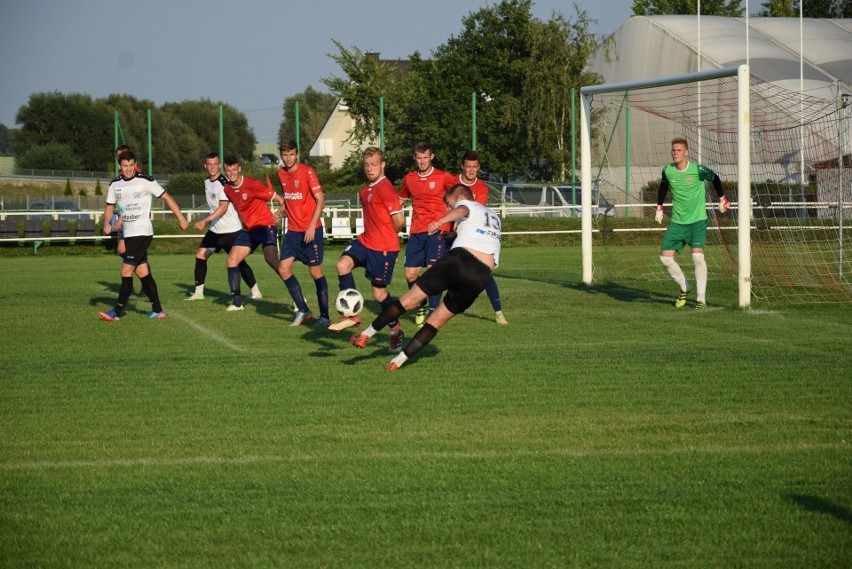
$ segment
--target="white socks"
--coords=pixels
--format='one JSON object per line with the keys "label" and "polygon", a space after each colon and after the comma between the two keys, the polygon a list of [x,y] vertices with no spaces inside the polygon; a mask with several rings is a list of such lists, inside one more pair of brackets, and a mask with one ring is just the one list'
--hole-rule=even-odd
{"label": "white socks", "polygon": [[704,253],[692,253],[692,259],[694,264],[694,268],[696,280],[696,302],[705,302],[706,290],[708,275],[708,271]]}
{"label": "white socks", "polygon": [[[673,257],[669,257],[661,255],[660,260],[672,278],[679,286],[682,291],[687,290],[687,285],[685,276],[682,270]],[[704,276],[706,277],[706,271]],[[705,285],[706,283],[706,278],[705,279]]]}

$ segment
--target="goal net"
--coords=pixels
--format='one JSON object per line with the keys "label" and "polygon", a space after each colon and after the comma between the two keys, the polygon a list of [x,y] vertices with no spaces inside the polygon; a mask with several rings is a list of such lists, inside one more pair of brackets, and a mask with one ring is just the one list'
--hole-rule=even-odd
{"label": "goal net", "polygon": [[[718,173],[733,207],[726,215],[717,213],[715,193],[707,183],[708,238],[705,253],[710,280],[736,280],[739,306],[748,306],[753,298],[772,303],[835,303],[852,301],[852,261],[848,252],[852,235],[848,222],[852,213],[852,169],[850,165],[850,129],[852,114],[840,99],[828,100],[792,92],[748,75],[747,65],[642,82],[583,87],[581,128],[583,191],[597,190],[616,206],[616,218],[584,216],[584,281],[626,284],[631,280],[671,280],[659,261],[659,247],[670,213],[670,192],[665,205],[666,220],[661,227],[653,222],[662,168],[670,162],[671,138],[682,137],[689,141],[689,159],[703,164]],[[687,275],[693,270],[687,247],[678,258]]]}

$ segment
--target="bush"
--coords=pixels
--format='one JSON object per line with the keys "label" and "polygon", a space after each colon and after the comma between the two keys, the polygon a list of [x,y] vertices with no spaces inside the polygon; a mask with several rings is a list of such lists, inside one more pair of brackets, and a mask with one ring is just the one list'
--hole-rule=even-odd
{"label": "bush", "polygon": [[103,195],[102,191],[101,182],[99,177],[97,177],[96,180],[96,184],[94,190],[94,194],[95,196],[99,196]]}
{"label": "bush", "polygon": [[73,195],[73,191],[70,180],[70,177],[66,177],[66,181],[65,185],[64,194],[66,196],[71,196]]}

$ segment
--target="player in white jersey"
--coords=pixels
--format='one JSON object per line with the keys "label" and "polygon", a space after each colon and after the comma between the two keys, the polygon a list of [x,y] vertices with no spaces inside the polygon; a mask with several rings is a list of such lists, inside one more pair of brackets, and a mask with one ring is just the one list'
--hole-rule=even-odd
{"label": "player in white jersey", "polygon": [[[195,257],[194,277],[195,281],[195,291],[185,299],[191,301],[204,300],[204,290],[207,271],[207,262],[210,256],[221,250],[229,253],[236,237],[242,229],[242,224],[236,211],[224,191],[224,186],[229,180],[220,172],[220,159],[218,153],[212,152],[206,156],[205,165],[208,175],[204,182],[205,186],[205,196],[210,214],[193,225],[199,231],[204,229],[209,222],[209,229],[203,238]],[[256,299],[262,298],[254,273],[244,259],[238,266],[241,276],[251,290],[251,298]]]}
{"label": "player in white jersey", "polygon": [[450,251],[417,279],[412,288],[379,315],[363,333],[352,337],[349,343],[360,348],[366,347],[370,338],[390,322],[397,319],[406,312],[416,307],[429,296],[446,292],[440,304],[428,317],[424,325],[400,353],[385,368],[391,371],[398,370],[408,359],[432,340],[442,326],[454,316],[468,309],[485,288],[492,271],[499,263],[501,244],[501,224],[499,216],[492,210],[475,201],[470,188],[462,184],[455,184],[445,192],[444,201],[449,210],[443,217],[429,224],[428,231],[432,233],[439,231],[444,224],[456,222],[457,236]]}
{"label": "player in white jersey", "polygon": [[119,319],[132,292],[134,273],[140,278],[143,290],[152,304],[152,310],[149,314],[149,318],[165,318],[165,314],[160,303],[156,283],[151,273],[147,258],[148,248],[153,240],[154,233],[151,218],[151,202],[153,197],[161,198],[178,219],[181,230],[187,230],[188,224],[179,207],[172,197],[150,176],[137,172],[135,156],[130,150],[120,153],[119,160],[121,175],[111,182],[107,192],[103,232],[108,235],[113,231],[109,221],[116,209],[120,211],[126,250],[122,254],[121,283],[117,302],[113,309],[99,313],[100,318],[109,321],[114,321]]}

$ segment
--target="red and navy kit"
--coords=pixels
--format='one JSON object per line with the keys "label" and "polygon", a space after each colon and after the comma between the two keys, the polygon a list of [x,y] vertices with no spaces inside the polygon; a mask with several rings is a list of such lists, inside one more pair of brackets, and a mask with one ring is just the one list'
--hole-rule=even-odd
{"label": "red and navy kit", "polygon": [[282,185],[282,189],[288,221],[287,226],[288,231],[305,232],[321,226],[319,218],[313,228],[308,227],[315,211],[317,202],[315,195],[323,191],[314,169],[304,164],[299,164],[292,173],[284,168],[278,170],[279,179]]}
{"label": "red and navy kit", "polygon": [[360,198],[364,215],[364,231],[356,237],[365,247],[378,251],[400,251],[399,238],[391,216],[402,212],[400,201],[393,184],[384,176],[377,181],[364,187],[360,192]]}
{"label": "red and navy kit", "polygon": [[237,211],[245,229],[249,231],[256,228],[276,225],[268,202],[274,197],[274,191],[258,181],[243,175],[240,187],[234,187],[232,183],[228,183],[224,188],[225,193],[231,203]]}
{"label": "red and navy kit", "polygon": [[[428,173],[422,174],[417,171],[409,172],[404,178],[399,197],[403,199],[410,199],[413,213],[409,234],[428,232],[429,223],[436,221],[446,214],[447,209],[443,201],[445,190],[453,184],[455,177],[433,167]],[[446,224],[441,230],[446,230],[450,229],[450,224]]]}

